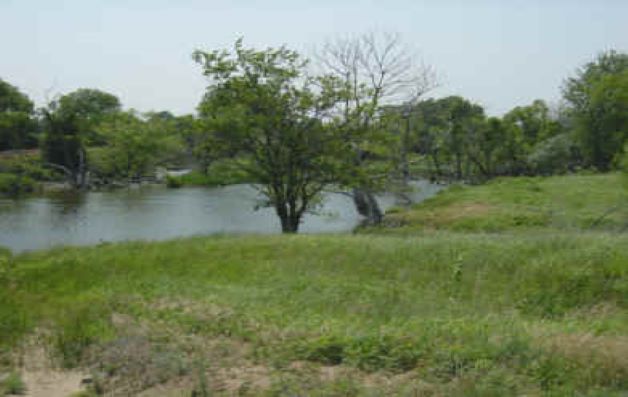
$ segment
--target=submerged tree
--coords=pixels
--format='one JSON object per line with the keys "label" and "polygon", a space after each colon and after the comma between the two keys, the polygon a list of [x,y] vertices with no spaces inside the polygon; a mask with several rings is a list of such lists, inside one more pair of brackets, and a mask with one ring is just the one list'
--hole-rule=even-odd
{"label": "submerged tree", "polygon": [[194,52],[193,57],[202,67],[204,75],[212,81],[198,110],[207,130],[211,132],[214,149],[230,155],[238,154],[249,160],[239,165],[253,178],[260,183],[260,190],[266,199],[265,204],[274,208],[284,233],[297,233],[303,215],[318,203],[319,195],[325,187],[336,180],[339,165],[336,154],[343,148],[334,131],[325,121],[328,110],[334,105],[337,99],[335,79],[308,77],[305,73],[305,63],[297,53],[284,47],[260,51],[245,48],[241,40],[237,40],[233,51]]}

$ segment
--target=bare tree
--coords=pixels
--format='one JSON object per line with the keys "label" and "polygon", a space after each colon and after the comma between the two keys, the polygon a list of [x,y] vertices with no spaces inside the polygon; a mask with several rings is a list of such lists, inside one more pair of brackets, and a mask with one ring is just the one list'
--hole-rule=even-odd
{"label": "bare tree", "polygon": [[[371,32],[357,36],[330,40],[316,53],[317,62],[325,72],[336,76],[345,86],[346,94],[338,110],[338,115],[343,121],[345,128],[352,140],[356,167],[361,167],[365,160],[364,143],[371,138],[370,131],[374,130],[380,119],[382,107],[402,103],[410,109],[415,106],[421,97],[436,86],[436,75],[431,67],[419,61],[415,51],[403,42],[400,34]],[[382,214],[373,194],[375,178],[359,181],[353,188],[352,196],[358,212],[365,217],[368,224],[378,224],[381,220]],[[403,167],[407,170],[407,129],[401,140],[402,161],[406,163]]]}

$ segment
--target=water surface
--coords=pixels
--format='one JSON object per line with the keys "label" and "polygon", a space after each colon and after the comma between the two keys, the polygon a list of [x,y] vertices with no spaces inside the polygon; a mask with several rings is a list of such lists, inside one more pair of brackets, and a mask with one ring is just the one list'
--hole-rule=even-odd
{"label": "water surface", "polygon": [[[5,246],[16,252],[62,245],[85,245],[113,241],[136,240],[161,240],[178,237],[224,233],[232,234],[269,233],[280,233],[280,223],[272,208],[254,209],[261,202],[257,190],[248,185],[236,185],[219,188],[192,188],[170,189],[160,186],[148,185],[108,191],[93,191],[80,194],[59,194],[51,196],[10,199],[0,199],[0,246]],[[300,229],[301,233],[328,233],[349,232],[362,220],[356,212],[351,199],[342,194],[326,194],[323,206],[316,213],[305,215]],[[433,195],[439,190],[440,186],[421,181],[415,183],[415,190],[411,195],[414,200],[420,200]],[[397,203],[394,195],[381,195],[378,199],[383,210]]]}

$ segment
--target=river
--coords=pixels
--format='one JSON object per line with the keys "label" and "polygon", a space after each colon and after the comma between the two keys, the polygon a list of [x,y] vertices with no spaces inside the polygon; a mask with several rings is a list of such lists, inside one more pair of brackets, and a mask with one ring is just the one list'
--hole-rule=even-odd
{"label": "river", "polygon": [[[0,197],[0,245],[8,248],[15,252],[47,248],[62,245],[87,245],[113,241],[138,240],[158,240],[197,235],[222,234],[272,234],[280,232],[280,224],[272,208],[254,209],[259,202],[259,195],[253,187],[248,185],[235,185],[218,188],[192,188],[170,189],[155,184],[108,191],[94,191],[78,194],[60,194],[12,199]],[[349,232],[359,224],[360,218],[356,212],[351,199],[341,194],[330,193],[325,196],[324,203],[317,213],[305,215],[300,228],[301,233],[336,233]],[[417,202],[435,194],[443,187],[423,181],[413,182],[414,190],[409,196]],[[394,195],[380,195],[378,200],[383,210],[397,204]]]}

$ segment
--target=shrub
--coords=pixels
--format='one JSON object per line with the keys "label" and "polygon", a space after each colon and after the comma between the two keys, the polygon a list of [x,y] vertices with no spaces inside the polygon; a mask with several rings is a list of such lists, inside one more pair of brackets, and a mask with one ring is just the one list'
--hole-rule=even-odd
{"label": "shrub", "polygon": [[169,175],[167,175],[166,178],[166,184],[168,188],[180,188],[183,184],[181,177],[177,177]]}
{"label": "shrub", "polygon": [[12,174],[4,173],[0,173],[0,193],[12,195],[16,195],[22,193],[26,193],[34,191],[35,183],[31,178],[27,176],[23,176]]}
{"label": "shrub", "polygon": [[26,393],[26,386],[19,374],[15,373],[11,373],[2,383],[2,388],[0,388],[0,391],[4,391],[5,395],[20,395]]}

